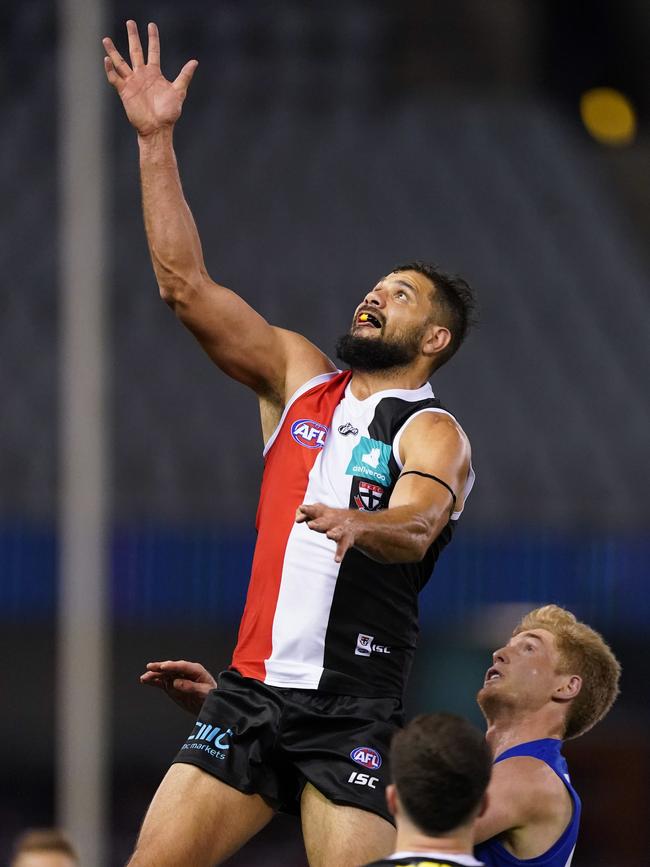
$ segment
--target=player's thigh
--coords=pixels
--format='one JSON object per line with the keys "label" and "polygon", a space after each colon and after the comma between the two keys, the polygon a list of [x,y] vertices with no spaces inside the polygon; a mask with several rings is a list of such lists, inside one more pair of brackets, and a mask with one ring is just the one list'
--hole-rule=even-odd
{"label": "player's thigh", "polygon": [[178,763],[172,765],[159,787],[145,817],[134,854],[128,864],[132,867],[209,867],[225,860],[268,823],[275,811],[258,795],[245,795],[194,765]]}
{"label": "player's thigh", "polygon": [[358,808],[336,804],[330,801],[309,783],[304,788],[301,799],[301,818],[304,841],[310,867],[353,867],[386,857],[394,850],[396,832],[391,823],[377,814]]}

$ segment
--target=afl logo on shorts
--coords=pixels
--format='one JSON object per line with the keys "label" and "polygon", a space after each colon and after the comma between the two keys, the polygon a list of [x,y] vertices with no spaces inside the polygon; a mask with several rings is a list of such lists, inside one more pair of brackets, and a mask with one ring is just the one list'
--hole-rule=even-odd
{"label": "afl logo on shorts", "polygon": [[316,449],[324,447],[329,428],[323,424],[307,419],[299,419],[292,424],[291,429],[291,434],[294,440],[300,445],[310,449]]}
{"label": "afl logo on shorts", "polygon": [[379,753],[373,749],[368,747],[357,747],[350,754],[351,759],[356,763],[368,769],[376,770],[382,765],[382,759]]}

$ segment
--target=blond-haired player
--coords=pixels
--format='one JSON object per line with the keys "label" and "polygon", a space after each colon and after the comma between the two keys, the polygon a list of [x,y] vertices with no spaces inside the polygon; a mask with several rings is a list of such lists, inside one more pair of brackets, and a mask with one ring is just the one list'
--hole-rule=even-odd
{"label": "blond-haired player", "polygon": [[600,634],[558,605],[547,605],[529,612],[516,627],[508,643],[496,651],[477,699],[488,725],[486,738],[494,756],[493,774],[489,789],[489,808],[476,822],[476,857],[490,867],[517,867],[531,863],[538,867],[569,867],[577,840],[581,807],[579,798],[571,784],[565,759],[561,753],[562,741],[584,734],[606,715],[618,694],[620,664]]}

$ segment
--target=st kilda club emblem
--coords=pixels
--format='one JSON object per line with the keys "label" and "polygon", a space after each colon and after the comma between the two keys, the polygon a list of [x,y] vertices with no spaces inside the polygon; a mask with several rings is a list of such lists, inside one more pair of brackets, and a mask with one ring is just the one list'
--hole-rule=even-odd
{"label": "st kilda club emblem", "polygon": [[366,511],[373,511],[386,507],[386,489],[369,481],[355,477],[353,495],[353,501],[358,509]]}

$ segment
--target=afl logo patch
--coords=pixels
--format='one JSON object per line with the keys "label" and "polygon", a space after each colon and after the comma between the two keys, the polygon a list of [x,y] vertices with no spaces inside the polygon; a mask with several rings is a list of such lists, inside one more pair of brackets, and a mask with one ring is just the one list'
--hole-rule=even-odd
{"label": "afl logo patch", "polygon": [[350,758],[356,763],[368,769],[375,770],[381,767],[382,759],[379,753],[373,749],[368,747],[356,747],[350,754]]}
{"label": "afl logo patch", "polygon": [[327,426],[309,419],[299,419],[292,424],[291,429],[291,435],[296,442],[302,446],[311,449],[318,449],[324,446],[329,429]]}

